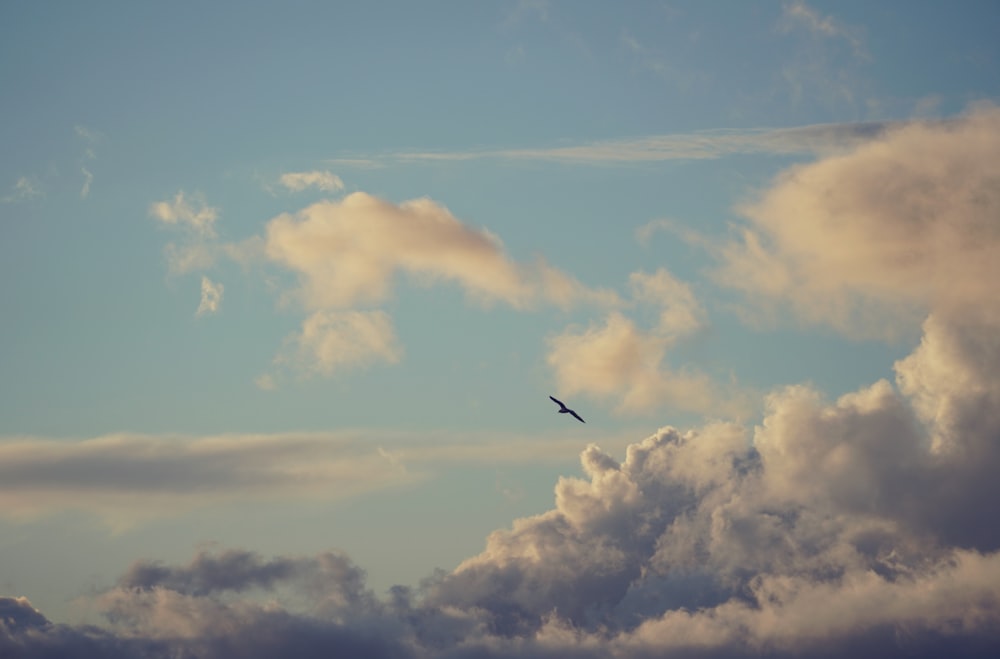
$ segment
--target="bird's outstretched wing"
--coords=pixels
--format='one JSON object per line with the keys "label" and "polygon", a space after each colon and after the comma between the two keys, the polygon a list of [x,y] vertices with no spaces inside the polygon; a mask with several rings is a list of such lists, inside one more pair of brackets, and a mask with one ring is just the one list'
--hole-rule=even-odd
{"label": "bird's outstretched wing", "polygon": [[576,412],[572,410],[567,410],[570,414],[581,422],[586,423]]}
{"label": "bird's outstretched wing", "polygon": [[565,404],[557,399],[550,395],[549,398],[560,406],[561,408],[566,409],[566,408]]}

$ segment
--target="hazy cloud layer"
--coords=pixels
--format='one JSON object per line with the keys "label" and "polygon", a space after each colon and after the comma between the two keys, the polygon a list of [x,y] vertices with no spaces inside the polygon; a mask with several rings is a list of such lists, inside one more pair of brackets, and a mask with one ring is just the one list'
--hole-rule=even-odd
{"label": "hazy cloud layer", "polygon": [[927,311],[948,315],[977,316],[997,323],[1000,307],[992,291],[1000,277],[1000,226],[996,221],[1000,211],[1000,108],[982,105],[957,120],[942,122],[916,122],[896,127],[853,151],[783,172],[768,191],[740,209],[748,220],[740,239],[723,248],[719,281],[749,294],[763,308],[788,307],[804,321],[826,324],[853,335],[891,335],[916,322]]}
{"label": "hazy cloud layer", "polygon": [[425,477],[444,464],[487,464],[569,460],[578,451],[577,440],[563,436],[514,436],[503,434],[422,434],[372,430],[322,433],[283,433],[267,435],[182,436],[117,434],[82,440],[61,440],[41,438],[0,438],[0,516],[10,519],[26,519],[70,509],[98,515],[113,526],[127,525],[143,519],[178,514],[197,507],[218,506],[237,501],[290,500],[336,500],[374,490],[410,484]]}

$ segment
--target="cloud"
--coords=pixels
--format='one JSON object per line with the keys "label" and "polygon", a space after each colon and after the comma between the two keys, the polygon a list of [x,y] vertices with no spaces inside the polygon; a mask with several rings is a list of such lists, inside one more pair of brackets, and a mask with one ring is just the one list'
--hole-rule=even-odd
{"label": "cloud", "polygon": [[218,209],[207,205],[203,197],[196,195],[192,198],[186,195],[183,191],[179,191],[171,201],[161,201],[153,203],[150,207],[149,214],[155,219],[166,225],[178,227],[193,231],[197,235],[207,238],[215,238],[214,224],[218,218]]}
{"label": "cloud", "polygon": [[386,363],[397,363],[402,357],[402,350],[397,341],[390,317],[384,311],[317,311],[304,320],[301,333],[293,334],[286,342],[291,349],[278,356],[278,363],[291,363],[304,372],[316,373],[328,376],[345,369],[355,369],[379,361]]}
{"label": "cloud", "polygon": [[174,514],[202,506],[240,501],[282,498],[332,500],[375,489],[409,483],[415,478],[398,464],[391,464],[374,449],[347,436],[314,435],[186,437],[111,435],[73,442],[39,439],[6,439],[0,443],[0,516],[25,519],[60,510],[77,510],[99,515],[115,527],[146,518]]}
{"label": "cloud", "polygon": [[[24,599],[0,598],[0,649],[13,656],[275,656],[324,656],[340,652],[402,657],[646,657],[993,656],[1000,647],[1000,539],[988,501],[997,499],[1000,333],[930,319],[921,345],[896,365],[898,388],[882,380],[830,402],[809,386],[795,385],[772,392],[757,427],[717,422],[684,432],[668,427],[627,447],[621,460],[594,444],[580,454],[582,475],[558,480],[553,508],[490,534],[485,549],[450,572],[435,572],[417,589],[396,585],[382,598],[366,587],[364,573],[340,552],[266,558],[242,549],[198,553],[186,566],[139,560],[94,601],[108,621],[101,628],[51,624]],[[129,474],[138,493],[159,487],[190,490],[195,480],[223,484],[238,456],[218,460],[218,448],[248,444],[208,439],[188,465],[168,460],[143,473],[143,459],[160,451],[176,451],[177,440],[142,447],[139,460],[61,460],[52,454],[31,462],[16,451],[39,451],[37,440],[0,455],[0,487],[79,486]],[[253,480],[270,484],[290,438],[261,443]],[[419,454],[430,463],[452,452],[443,446],[400,445]],[[511,453],[508,441],[495,441],[477,455],[487,463]],[[317,464],[307,435],[292,443],[304,463]],[[83,448],[55,441],[45,450],[75,453]]]}
{"label": "cloud", "polygon": [[678,134],[654,135],[631,139],[602,141],[557,147],[470,151],[402,152],[385,155],[382,159],[401,163],[437,161],[461,161],[481,159],[497,159],[517,161],[542,161],[568,164],[618,164],[680,160],[707,160],[746,154],[795,155],[834,153],[860,144],[892,127],[891,123],[870,122],[847,124],[820,124],[789,128],[720,129]]}
{"label": "cloud", "polygon": [[218,249],[215,243],[216,234],[215,225],[219,215],[218,209],[208,205],[201,195],[188,196],[185,192],[179,191],[172,200],[155,202],[149,206],[149,215],[162,224],[180,231],[184,238],[183,244],[171,242],[165,246],[164,251],[169,274],[177,275],[207,269],[214,264]]}
{"label": "cloud", "polygon": [[539,260],[530,264],[517,264],[507,256],[499,239],[488,231],[467,226],[442,206],[428,199],[416,199],[397,205],[357,191],[338,201],[325,201],[310,206],[293,215],[283,214],[267,223],[264,253],[270,261],[298,274],[302,284],[300,298],[307,307],[340,309],[379,303],[388,298],[393,278],[400,271],[419,283],[456,282],[472,297],[482,302],[501,301],[521,309],[543,301],[565,307],[581,301],[608,304],[616,302],[614,292],[588,289],[575,279]]}
{"label": "cloud", "polygon": [[213,282],[207,277],[203,276],[201,283],[201,300],[195,315],[199,316],[208,313],[216,313],[221,302],[224,291],[224,287],[221,283]]}
{"label": "cloud", "polygon": [[85,167],[81,167],[81,171],[84,176],[84,182],[81,188],[80,193],[81,198],[87,198],[90,192],[90,188],[94,178],[92,173]]}
{"label": "cloud", "polygon": [[722,267],[716,272],[719,282],[744,292],[762,314],[785,307],[806,322],[831,326],[847,334],[865,336],[894,336],[928,312],[1000,320],[993,283],[1000,280],[1000,236],[994,220],[1000,212],[996,181],[1000,179],[1000,109],[985,104],[950,122],[919,121],[898,127],[849,152],[785,171],[759,198],[739,208],[747,220],[740,238],[721,249]]}
{"label": "cloud", "polygon": [[637,272],[630,276],[631,301],[634,306],[654,308],[658,313],[651,330],[643,330],[620,311],[611,311],[601,324],[592,324],[584,329],[572,327],[549,339],[548,364],[554,373],[557,389],[568,396],[579,393],[617,401],[617,410],[622,413],[650,412],[664,406],[703,413],[740,416],[748,412],[746,394],[735,390],[726,391],[716,385],[709,376],[692,368],[673,370],[665,364],[668,352],[682,339],[706,327],[706,314],[689,285],[676,279],[664,268],[653,274]]}
{"label": "cloud", "polygon": [[784,5],[781,20],[779,24],[780,29],[786,32],[802,29],[811,34],[826,38],[845,40],[850,44],[856,56],[865,57],[865,50],[858,29],[847,26],[831,16],[824,16],[801,0],[794,0]]}
{"label": "cloud", "polygon": [[328,171],[310,171],[308,172],[292,172],[282,174],[279,179],[279,183],[287,189],[293,192],[298,192],[306,189],[312,187],[325,191],[338,191],[343,189],[344,185],[341,179],[337,176]]}
{"label": "cloud", "polygon": [[[436,432],[432,435],[386,430],[203,436],[116,434],[80,440],[0,437],[0,517],[22,521],[67,510],[97,515],[112,526],[124,527],[142,520],[179,514],[200,507],[223,506],[233,502],[286,500],[291,501],[341,500],[374,490],[408,485],[427,477],[442,465],[556,462],[570,461],[579,448],[576,439],[561,435],[537,436],[479,433],[452,434]],[[621,438],[613,444],[625,446]]]}
{"label": "cloud", "polygon": [[29,200],[41,196],[42,192],[38,183],[30,178],[21,176],[14,184],[10,193],[1,198],[4,203],[14,203]]}

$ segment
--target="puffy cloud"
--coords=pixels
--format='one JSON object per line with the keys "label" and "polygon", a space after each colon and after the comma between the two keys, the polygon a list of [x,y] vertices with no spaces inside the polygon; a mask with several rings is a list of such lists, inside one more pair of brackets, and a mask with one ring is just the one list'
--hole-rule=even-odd
{"label": "puffy cloud", "polygon": [[201,283],[201,298],[199,306],[196,312],[199,316],[206,313],[213,313],[217,312],[224,292],[224,287],[221,283],[213,282],[207,277],[203,276]]}
{"label": "puffy cloud", "polygon": [[940,122],[915,122],[897,127],[852,151],[788,170],[757,200],[740,209],[750,221],[740,240],[722,249],[723,266],[717,274],[720,282],[745,292],[764,307],[786,305],[807,322],[827,324],[854,335],[893,335],[928,311],[1000,321],[1000,306],[993,292],[994,282],[1000,281],[1000,230],[995,220],[1000,211],[1000,109],[988,105],[974,108],[961,118]]}
{"label": "puffy cloud", "polygon": [[341,370],[362,367],[376,361],[395,363],[401,359],[402,352],[395,335],[390,317],[384,311],[316,311],[303,322],[302,332],[290,336],[287,342],[291,350],[279,355],[277,362],[293,364],[303,371],[328,375]]}
{"label": "puffy cloud", "polygon": [[279,183],[288,190],[295,192],[301,191],[307,188],[312,187],[325,191],[338,191],[343,189],[344,185],[341,179],[337,176],[328,171],[310,171],[308,172],[292,172],[282,174],[279,179]]}
{"label": "puffy cloud", "polygon": [[614,304],[616,297],[611,291],[591,291],[571,277],[539,260],[531,265],[517,264],[507,256],[499,239],[485,230],[471,228],[454,217],[446,208],[428,199],[411,200],[397,205],[358,191],[338,201],[323,201],[292,215],[284,214],[267,223],[265,253],[270,260],[297,273],[302,281],[302,300],[312,308],[342,308],[381,302],[388,296],[394,274],[404,272],[419,282],[451,281],[460,284],[470,296],[483,301],[500,300],[520,309],[544,300],[564,307],[580,300]]}
{"label": "puffy cloud", "polygon": [[619,412],[649,412],[662,405],[691,411],[738,416],[746,412],[747,394],[735,389],[728,391],[719,387],[705,374],[693,369],[672,370],[664,363],[668,352],[680,339],[706,326],[706,313],[688,284],[678,280],[663,268],[653,274],[637,272],[630,276],[631,300],[634,306],[657,309],[658,315],[653,330],[643,330],[621,312],[615,311],[608,314],[602,325],[591,325],[585,329],[571,328],[549,339],[548,365],[553,369],[558,389],[568,395],[584,393],[600,398],[617,400]]}

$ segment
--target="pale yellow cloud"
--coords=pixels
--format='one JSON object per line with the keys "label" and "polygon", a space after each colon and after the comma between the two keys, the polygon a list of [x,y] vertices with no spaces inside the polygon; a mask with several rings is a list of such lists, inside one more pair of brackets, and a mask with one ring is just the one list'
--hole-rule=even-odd
{"label": "pale yellow cloud", "polygon": [[289,351],[279,355],[278,363],[290,363],[305,372],[329,376],[338,371],[363,367],[375,362],[396,363],[402,358],[402,349],[397,341],[390,317],[384,311],[317,311],[304,320],[301,332],[292,335],[288,341]]}
{"label": "pale yellow cloud", "polygon": [[149,212],[151,216],[165,224],[189,229],[206,238],[210,238],[215,236],[214,224],[218,218],[218,210],[208,205],[203,198],[198,195],[191,197],[187,196],[183,191],[179,191],[172,200],[155,202],[150,207]]}
{"label": "pale yellow cloud", "polygon": [[676,338],[656,330],[648,332],[637,328],[633,322],[618,311],[609,314],[603,324],[590,326],[582,331],[571,329],[549,339],[548,363],[553,372],[558,390],[568,396],[581,393],[597,398],[617,401],[617,411],[624,413],[649,412],[666,409],[678,409],[722,416],[743,414],[746,402],[730,400],[707,375],[693,369],[672,370],[665,362],[668,351],[674,344]]}
{"label": "pale yellow cloud", "polygon": [[1000,186],[1000,107],[982,106],[957,119],[944,122],[912,122],[849,152],[785,171],[759,199],[739,209],[749,219],[740,239],[721,249],[723,265],[716,274],[720,282],[748,293],[753,301],[766,308],[786,305],[808,323],[827,324],[852,335],[891,336],[930,310],[948,315],[961,314],[1000,320],[1000,304],[994,290],[1000,278]]}
{"label": "pale yellow cloud", "polygon": [[308,308],[346,308],[382,302],[388,297],[395,274],[405,273],[419,283],[453,282],[461,285],[472,298],[482,302],[503,301],[519,309],[544,301],[564,307],[583,301],[614,305],[618,297],[611,291],[590,289],[540,259],[530,264],[517,263],[508,257],[499,238],[484,229],[471,228],[453,216],[446,208],[429,199],[415,199],[397,205],[358,191],[338,201],[325,201],[310,206],[293,215],[284,214],[268,222],[264,250],[267,258],[298,274],[302,284],[300,299]]}
{"label": "pale yellow cloud", "polygon": [[221,283],[213,282],[207,277],[203,276],[201,283],[201,298],[200,303],[196,312],[198,316],[208,313],[209,314],[217,312],[224,292],[224,287]]}

